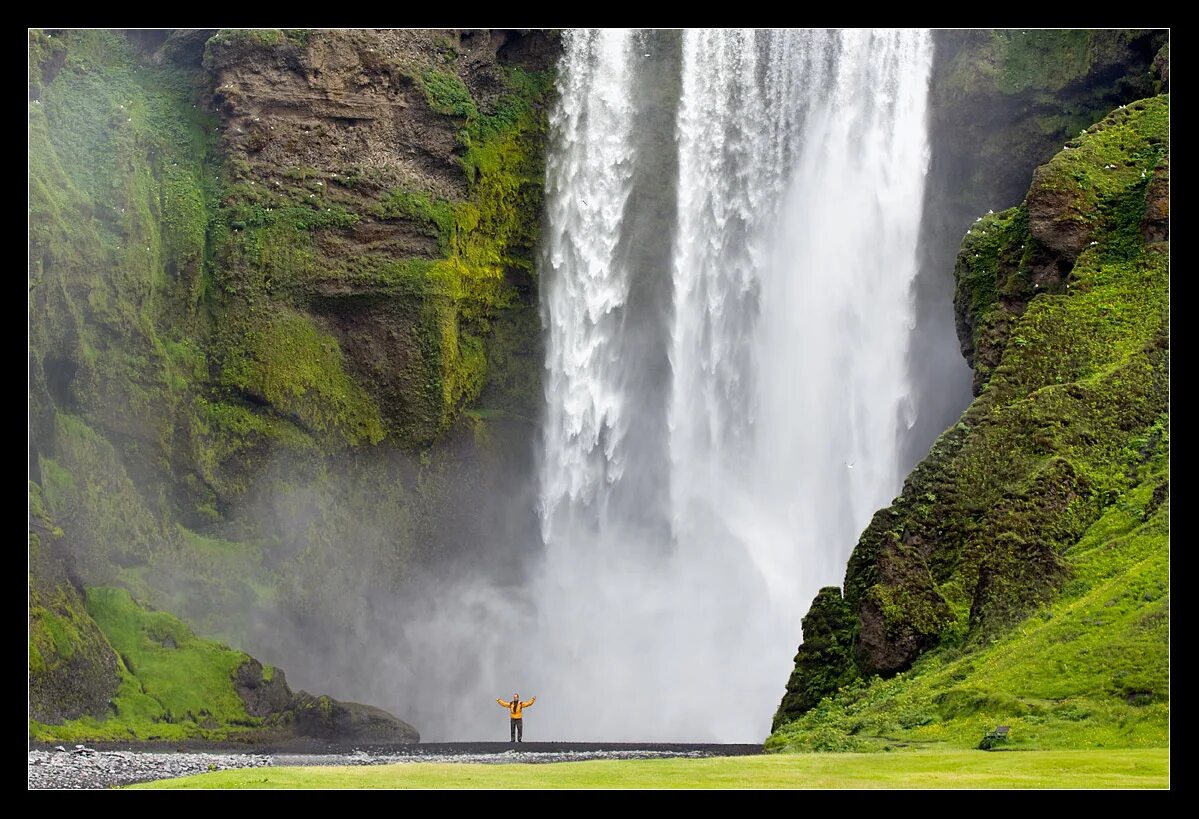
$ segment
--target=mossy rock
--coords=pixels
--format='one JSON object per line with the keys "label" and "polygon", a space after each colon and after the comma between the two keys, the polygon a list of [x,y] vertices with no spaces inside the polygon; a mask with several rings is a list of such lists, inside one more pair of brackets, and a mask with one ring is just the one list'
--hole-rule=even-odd
{"label": "mossy rock", "polygon": [[362,704],[338,701],[326,696],[314,697],[304,692],[299,692],[292,707],[296,730],[300,735],[312,737],[334,742],[354,742],[376,744],[419,743],[419,733],[411,726],[379,708]]}
{"label": "mossy rock", "polygon": [[117,655],[86,610],[81,592],[71,579],[62,531],[45,512],[39,486],[30,484],[29,564],[29,639],[28,646],[30,719],[45,723],[57,724],[84,716],[101,719],[110,715],[110,702],[120,682]]}

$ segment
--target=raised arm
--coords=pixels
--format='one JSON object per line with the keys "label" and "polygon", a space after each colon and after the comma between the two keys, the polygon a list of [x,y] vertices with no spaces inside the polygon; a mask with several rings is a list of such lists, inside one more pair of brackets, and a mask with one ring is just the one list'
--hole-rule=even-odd
{"label": "raised arm", "polygon": [[521,703],[521,708],[529,707],[533,705],[536,699],[536,695],[529,700]]}
{"label": "raised arm", "polygon": [[511,703],[498,698],[497,697],[496,701],[499,706],[506,709],[510,707]]}

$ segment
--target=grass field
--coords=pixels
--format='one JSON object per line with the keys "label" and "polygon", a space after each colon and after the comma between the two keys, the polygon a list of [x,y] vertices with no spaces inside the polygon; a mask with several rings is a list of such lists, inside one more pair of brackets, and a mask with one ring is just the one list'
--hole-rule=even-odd
{"label": "grass field", "polygon": [[1160,749],[1000,752],[962,751],[917,751],[888,754],[810,754],[720,758],[593,761],[529,765],[509,764],[444,764],[422,763],[372,766],[286,767],[223,771],[132,786],[138,788],[364,788],[375,789],[402,788],[1164,788],[1169,786],[1169,750]]}

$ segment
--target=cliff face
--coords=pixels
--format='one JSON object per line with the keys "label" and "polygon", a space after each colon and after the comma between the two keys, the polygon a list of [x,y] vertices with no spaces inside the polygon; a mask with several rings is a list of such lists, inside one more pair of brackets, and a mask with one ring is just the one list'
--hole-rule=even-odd
{"label": "cliff face", "polygon": [[37,485],[31,485],[28,541],[30,562],[29,639],[29,685],[30,719],[52,724],[83,715],[101,719],[109,713],[109,703],[119,684],[117,659],[95,622],[86,611],[78,581],[70,577],[61,546],[62,532],[47,515]]}
{"label": "cliff face", "polygon": [[[533,527],[509,509],[530,507],[525,497],[541,365],[533,255],[540,218],[545,107],[557,43],[538,31],[36,31],[30,33],[30,470],[46,508],[60,526],[81,585],[122,585],[155,606],[176,611],[204,632],[249,648],[291,656],[273,628],[296,619],[348,625],[373,592],[393,593],[420,567],[455,558],[502,527]],[[66,589],[50,571],[39,572],[46,589]],[[495,554],[488,558],[518,567],[517,555]],[[66,716],[94,711],[86,702]]]}
{"label": "cliff face", "polygon": [[[543,181],[542,116],[553,52],[544,35],[482,32],[457,35],[402,31],[304,34],[218,33],[208,41],[204,64],[211,71],[222,149],[230,175],[222,203],[233,235],[217,255],[213,270],[247,302],[254,294],[285,304],[297,313],[264,331],[252,304],[239,304],[245,345],[224,350],[238,370],[230,385],[271,406],[337,430],[352,444],[391,439],[406,447],[424,447],[436,440],[489,384],[489,409],[532,413],[526,385],[489,377],[488,360],[513,353],[493,331],[496,323],[520,323],[535,300],[533,261]],[[309,325],[334,337],[349,381],[365,395],[328,396],[327,402],[294,400],[303,378],[278,361]]]}
{"label": "cliff face", "polygon": [[[1036,744],[1151,744],[1164,741],[1168,710],[1166,641],[1168,452],[1168,98],[1160,95],[1120,107],[1073,139],[1036,173],[1022,205],[977,220],[963,240],[954,271],[961,343],[973,362],[979,396],[911,474],[893,505],[876,514],[850,557],[844,589],[823,589],[804,622],[805,640],[775,722],[774,747],[858,747],[898,733],[961,743],[976,742],[988,720],[1020,721],[1022,739]],[[1069,729],[1079,707],[1091,708],[1110,736]]]}
{"label": "cliff face", "polygon": [[1158,93],[1160,83],[1150,69],[1167,36],[1163,30],[938,30],[935,34],[935,58],[930,82],[929,121],[931,155],[920,243],[921,271],[915,292],[920,330],[908,358],[917,411],[916,425],[908,437],[906,461],[913,466],[925,455],[930,444],[971,400],[971,374],[956,352],[954,317],[949,308],[955,286],[950,274],[963,234],[978,215],[1016,205],[1023,198],[1036,168],[1054,156],[1068,140],[1118,106]]}

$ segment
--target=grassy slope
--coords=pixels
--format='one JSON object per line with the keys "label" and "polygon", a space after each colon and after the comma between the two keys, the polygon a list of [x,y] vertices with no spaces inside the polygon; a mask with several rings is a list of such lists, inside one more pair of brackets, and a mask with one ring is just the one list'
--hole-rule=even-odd
{"label": "grassy slope", "polygon": [[955,752],[914,752],[870,757],[848,754],[653,760],[595,761],[533,765],[445,764],[417,764],[374,766],[268,768],[218,772],[133,786],[151,789],[196,788],[773,788],[1161,788],[1169,786],[1168,752],[1161,750],[1013,752],[1009,753]]}
{"label": "grassy slope", "polygon": [[1168,510],[1162,505],[1145,523],[1140,520],[1153,489],[1148,486],[1107,513],[1069,553],[1076,577],[1061,598],[985,647],[965,653],[948,649],[928,653],[906,674],[849,689],[776,732],[766,743],[770,750],[875,750],[901,744],[939,742],[959,747],[974,747],[984,733],[1000,723],[1012,725],[1012,748],[1167,746],[1168,742],[1168,569],[1166,548]]}
{"label": "grassy slope", "polygon": [[86,597],[86,609],[120,659],[118,670],[120,683],[112,702],[112,714],[103,719],[85,717],[55,725],[30,721],[30,736],[41,741],[156,739],[179,739],[189,737],[220,738],[261,725],[262,720],[249,717],[232,683],[233,674],[249,657],[215,642],[196,637],[186,625],[167,612],[149,610],[136,603],[124,589],[89,588]]}
{"label": "grassy slope", "polygon": [[[852,557],[845,592],[851,604],[872,603],[880,611],[888,640],[914,633],[931,645],[907,670],[887,680],[854,666],[847,652],[802,650],[778,727],[766,744],[772,750],[872,750],[900,743],[932,741],[970,748],[996,723],[1013,725],[1013,745],[1033,748],[1167,745],[1168,739],[1168,244],[1146,244],[1140,233],[1147,192],[1166,152],[1168,101],[1163,95],[1112,113],[1037,172],[1034,190],[1041,199],[1055,199],[1062,223],[1082,224],[1089,234],[1068,278],[1037,296],[1033,274],[1042,252],[1030,232],[1025,206],[986,217],[967,234],[959,261],[959,293],[977,317],[975,342],[1003,350],[979,397],[917,469],[892,507],[877,514]],[[856,620],[830,635],[843,645],[856,639]],[[1022,314],[1011,307],[1031,298]]]}

